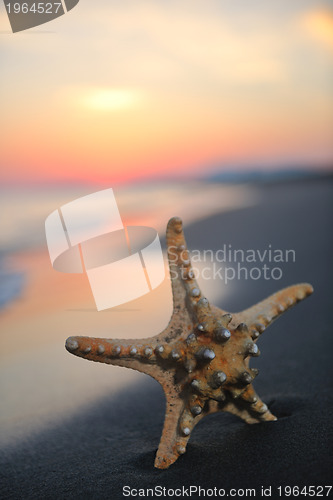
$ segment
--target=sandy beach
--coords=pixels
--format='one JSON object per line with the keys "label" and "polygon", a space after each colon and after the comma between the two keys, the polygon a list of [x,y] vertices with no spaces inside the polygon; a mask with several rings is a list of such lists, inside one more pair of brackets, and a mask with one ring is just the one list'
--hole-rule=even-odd
{"label": "sandy beach", "polygon": [[255,362],[261,373],[255,383],[256,390],[279,418],[278,422],[249,426],[231,415],[219,414],[204,419],[193,433],[185,456],[167,471],[157,471],[152,467],[163,421],[164,395],[156,382],[137,372],[82,360],[69,355],[63,347],[68,335],[84,335],[125,338],[151,336],[162,330],[168,322],[172,306],[169,279],[147,296],[113,309],[97,313],[85,275],[68,275],[56,272],[51,267],[46,248],[17,251],[10,258],[12,267],[25,273],[27,281],[22,295],[1,311],[1,388],[3,405],[1,410],[2,476],[2,498],[123,498],[122,487],[127,484],[134,488],[162,485],[173,487],[194,484],[209,487],[237,488],[286,485],[328,484],[332,462],[328,450],[332,405],[328,381],[331,373],[329,315],[332,239],[329,232],[331,184],[326,182],[305,182],[260,189],[256,202],[218,213],[206,212],[206,216],[186,221],[187,213],[184,208],[185,233],[190,249],[218,249],[224,241],[236,248],[265,248],[270,244],[279,248],[296,248],[296,263],[284,264],[282,280],[241,280],[226,286],[215,283],[201,285],[211,301],[228,310],[239,310],[290,284],[307,281],[313,284],[316,294],[275,323],[260,340],[261,357]]}

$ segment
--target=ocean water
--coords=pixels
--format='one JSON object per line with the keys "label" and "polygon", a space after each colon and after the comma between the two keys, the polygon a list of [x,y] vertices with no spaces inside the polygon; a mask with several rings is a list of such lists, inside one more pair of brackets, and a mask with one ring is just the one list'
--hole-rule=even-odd
{"label": "ocean water", "polygon": [[44,221],[48,214],[57,207],[57,202],[74,198],[79,189],[56,189],[47,187],[37,188],[9,187],[0,189],[0,208],[2,216],[0,222],[0,309],[6,307],[9,303],[20,295],[26,284],[25,273],[14,268],[10,258],[18,252],[39,248],[46,245],[44,230]]}
{"label": "ocean water", "polygon": [[24,273],[20,272],[8,271],[6,268],[6,258],[0,256],[0,310],[4,307],[14,299],[21,294],[21,292],[23,289],[25,281]]}
{"label": "ocean water", "polygon": [[45,228],[45,220],[49,214],[64,204],[83,196],[105,189],[113,187],[118,206],[124,225],[144,225],[155,228],[163,239],[167,222],[170,217],[180,215],[187,224],[220,212],[251,205],[257,201],[258,194],[255,188],[243,185],[234,186],[208,183],[201,181],[183,182],[163,181],[118,186],[106,185],[102,186],[94,185],[33,186],[25,187],[12,186],[0,189],[0,210],[2,214],[0,222],[0,310],[21,293],[26,283],[23,273],[9,265],[11,255],[46,247]]}

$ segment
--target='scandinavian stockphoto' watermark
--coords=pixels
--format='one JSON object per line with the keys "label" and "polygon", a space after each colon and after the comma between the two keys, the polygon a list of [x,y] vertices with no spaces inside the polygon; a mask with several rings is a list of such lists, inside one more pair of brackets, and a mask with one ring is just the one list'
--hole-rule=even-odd
{"label": "'scandinavian stockphoto' watermark", "polygon": [[[190,252],[184,249],[180,249],[175,246],[171,248],[170,253],[172,261],[176,263],[180,261],[186,264],[191,258],[193,276],[196,278],[200,277],[205,280],[220,279],[226,284],[230,281],[237,280],[257,280],[261,279],[268,280],[280,280],[284,274],[281,265],[296,262],[296,253],[294,249],[283,249],[273,248],[270,243],[266,249],[234,249],[231,244],[224,244],[223,247],[217,250],[194,250]],[[178,268],[174,273],[186,273],[186,268]]]}

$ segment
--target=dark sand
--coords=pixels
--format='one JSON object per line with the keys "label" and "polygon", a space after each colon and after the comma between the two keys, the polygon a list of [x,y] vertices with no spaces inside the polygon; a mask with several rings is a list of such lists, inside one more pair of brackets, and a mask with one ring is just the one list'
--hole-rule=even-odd
{"label": "dark sand", "polygon": [[276,487],[282,485],[326,485],[332,483],[332,315],[332,183],[328,180],[274,186],[263,189],[262,202],[257,206],[213,217],[185,228],[189,248],[220,248],[224,242],[236,248],[264,249],[270,244],[275,248],[296,249],[296,262],[283,266],[284,274],[281,280],[240,281],[235,292],[220,305],[232,311],[244,308],[285,286],[306,281],[314,284],[315,294],[284,315],[263,334],[259,342],[262,355],[251,363],[261,371],[254,384],[257,392],[280,420],[251,426],[228,414],[216,414],[206,418],[195,428],[187,448],[187,453],[166,471],[154,470],[153,463],[162,428],[164,415],[164,396],[158,384],[150,378],[123,393],[100,401],[97,406],[70,418],[58,426],[3,452],[1,456],[1,498],[43,499],[92,498],[122,499],[122,487],[127,484],[132,488],[152,488],[157,485],[173,488],[194,485],[209,488],[255,488],[259,498],[261,485],[273,487],[272,498],[277,498]]}

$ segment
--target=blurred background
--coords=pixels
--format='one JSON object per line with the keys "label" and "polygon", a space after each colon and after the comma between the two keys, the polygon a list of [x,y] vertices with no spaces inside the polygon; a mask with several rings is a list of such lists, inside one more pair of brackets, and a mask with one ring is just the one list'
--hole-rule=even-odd
{"label": "blurred background", "polygon": [[[192,241],[198,248],[207,217],[258,207],[273,185],[275,200],[285,204],[296,195],[300,207],[314,208],[320,199],[330,199],[326,188],[333,166],[333,102],[332,97],[333,13],[330,2],[311,0],[241,1],[199,0],[125,0],[118,2],[112,0],[82,1],[66,15],[40,27],[13,34],[2,2],[0,6],[1,65],[0,162],[1,241],[0,245],[1,411],[2,444],[9,445],[40,431],[103,396],[145,376],[130,371],[86,362],[70,356],[62,347],[68,335],[126,337],[154,335],[167,325],[172,306],[169,280],[147,296],[114,309],[97,313],[85,275],[60,274],[51,268],[44,235],[44,219],[61,204],[104,188],[113,187],[124,224],[146,224],[157,228],[162,239],[168,218],[179,214],[187,227],[196,223]],[[227,287],[213,281],[204,285],[210,299],[220,305],[237,291],[242,284],[233,282]],[[238,243],[231,231],[215,245]],[[258,242],[249,235],[246,245],[255,249]],[[272,238],[266,224],[267,240],[260,242],[264,249]],[[275,290],[280,283],[272,283],[261,294]],[[210,226],[211,233],[222,232],[223,226]],[[295,244],[286,239],[280,246],[290,248]],[[210,249],[209,234],[201,246]],[[243,231],[239,220],[233,232]],[[307,189],[296,190],[300,182]],[[155,312],[147,319],[147,310]]]}

